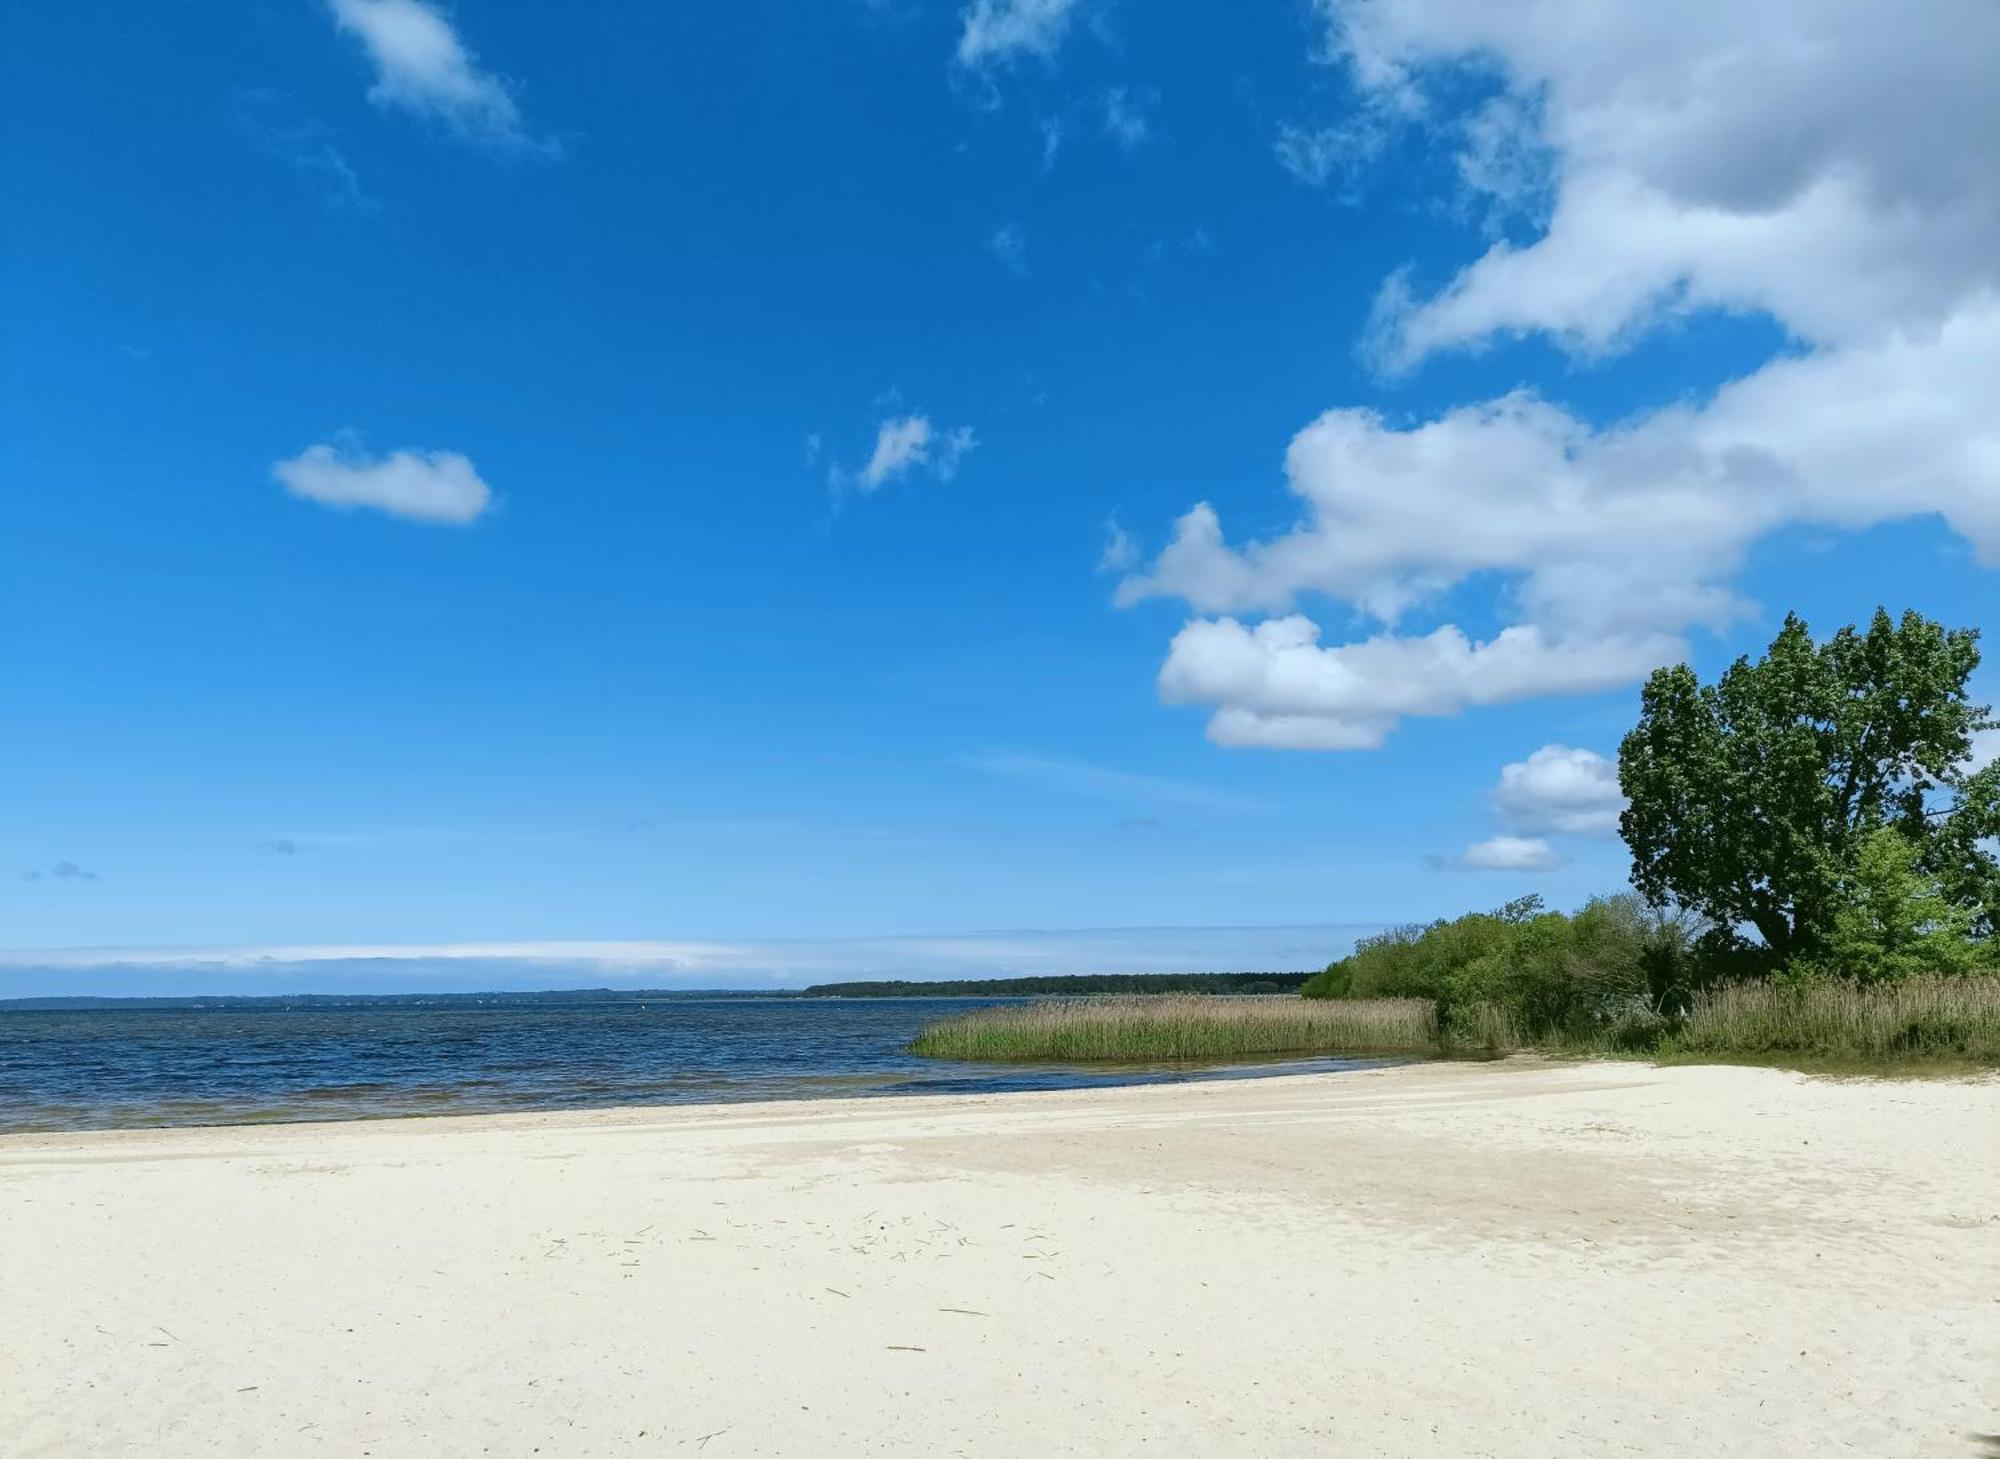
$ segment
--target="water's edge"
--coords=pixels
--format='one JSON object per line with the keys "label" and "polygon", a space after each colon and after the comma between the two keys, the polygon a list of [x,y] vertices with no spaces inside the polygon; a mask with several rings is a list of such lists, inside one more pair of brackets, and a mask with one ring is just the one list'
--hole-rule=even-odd
{"label": "water's edge", "polygon": [[992,1000],[922,998],[849,1000],[738,998],[637,1004],[432,1008],[11,1010],[0,1014],[0,1133],[288,1123],[531,1111],[1070,1089],[1333,1071],[1407,1062],[1393,1058],[1281,1058],[1201,1064],[1076,1065],[944,1064],[912,1056],[906,1047],[924,1023]]}

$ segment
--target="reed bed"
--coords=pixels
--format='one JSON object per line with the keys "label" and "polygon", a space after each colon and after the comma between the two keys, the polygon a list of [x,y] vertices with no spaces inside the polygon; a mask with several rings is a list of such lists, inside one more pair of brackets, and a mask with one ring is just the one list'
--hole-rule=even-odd
{"label": "reed bed", "polygon": [[2000,1063],[2000,976],[1920,978],[1870,985],[1831,980],[1790,987],[1765,983],[1726,985],[1702,995],[1670,1040],[1672,1048],[1695,1054],[1802,1054],[1872,1058],[1941,1057]]}
{"label": "reed bed", "polygon": [[921,1056],[966,1060],[1143,1061],[1199,1060],[1255,1055],[1357,1053],[1436,1052],[1438,1037],[1434,1004],[1422,999],[1316,1000],[1274,996],[1156,995],[1052,1000],[988,1008],[942,1020],[921,1031],[911,1050]]}

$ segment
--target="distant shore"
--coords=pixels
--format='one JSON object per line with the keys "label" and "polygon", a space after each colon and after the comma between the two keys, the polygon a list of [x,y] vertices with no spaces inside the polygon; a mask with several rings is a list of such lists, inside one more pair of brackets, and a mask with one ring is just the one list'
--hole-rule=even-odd
{"label": "distant shore", "polygon": [[0,1334],[11,1364],[0,1415],[10,1454],[334,1453],[651,1454],[1393,1454],[1980,1453],[1972,1437],[2000,1431],[2000,1086],[1991,1081],[1823,1081],[1766,1069],[1512,1062],[1424,1064],[1323,1076],[1034,1094],[620,1110],[336,1124],[0,1136],[0,1294]]}

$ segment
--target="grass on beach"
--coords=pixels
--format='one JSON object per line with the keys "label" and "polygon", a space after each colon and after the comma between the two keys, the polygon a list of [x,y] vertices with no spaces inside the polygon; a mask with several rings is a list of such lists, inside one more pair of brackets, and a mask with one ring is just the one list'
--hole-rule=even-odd
{"label": "grass on beach", "polygon": [[1803,1055],[1816,1057],[1897,1060],[1940,1058],[2000,1065],[2000,976],[1917,978],[1868,986],[1827,980],[1789,988],[1768,983],[1727,985],[1699,995],[1687,1020],[1662,1038],[1662,1051],[1695,1055]]}
{"label": "grass on beach", "polygon": [[1460,1010],[1442,1033],[1434,1001],[1419,998],[1309,999],[1274,996],[1163,995],[1052,1000],[989,1008],[935,1022],[917,1037],[911,1051],[928,1057],[992,1061],[1173,1061],[1285,1054],[1394,1053],[1442,1055],[1531,1049],[1569,1055],[1627,1054],[1669,1061],[1741,1061],[1863,1069],[2000,1066],[2000,977],[1942,977],[1866,986],[1830,980],[1787,986],[1766,982],[1724,985],[1698,996],[1687,1017],[1673,1022],[1637,1011],[1609,1022],[1540,1039],[1524,1036],[1510,1011],[1493,1003]]}
{"label": "grass on beach", "polygon": [[1438,1046],[1435,1009],[1427,1000],[1412,999],[1314,1001],[1282,996],[1154,995],[1045,1001],[984,1009],[940,1021],[923,1030],[911,1047],[920,1056],[972,1060],[1133,1061],[1209,1059],[1276,1054],[1431,1052]]}

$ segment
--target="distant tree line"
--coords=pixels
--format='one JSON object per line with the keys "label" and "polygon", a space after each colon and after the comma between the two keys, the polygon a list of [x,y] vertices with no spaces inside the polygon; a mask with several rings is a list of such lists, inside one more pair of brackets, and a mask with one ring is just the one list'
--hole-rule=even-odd
{"label": "distant tree line", "polygon": [[1078,996],[1102,994],[1197,993],[1244,994],[1298,992],[1314,974],[1306,973],[1255,972],[1243,973],[1098,975],[1064,975],[940,981],[860,981],[813,985],[804,990],[807,997],[881,998],[886,997],[969,997]]}

